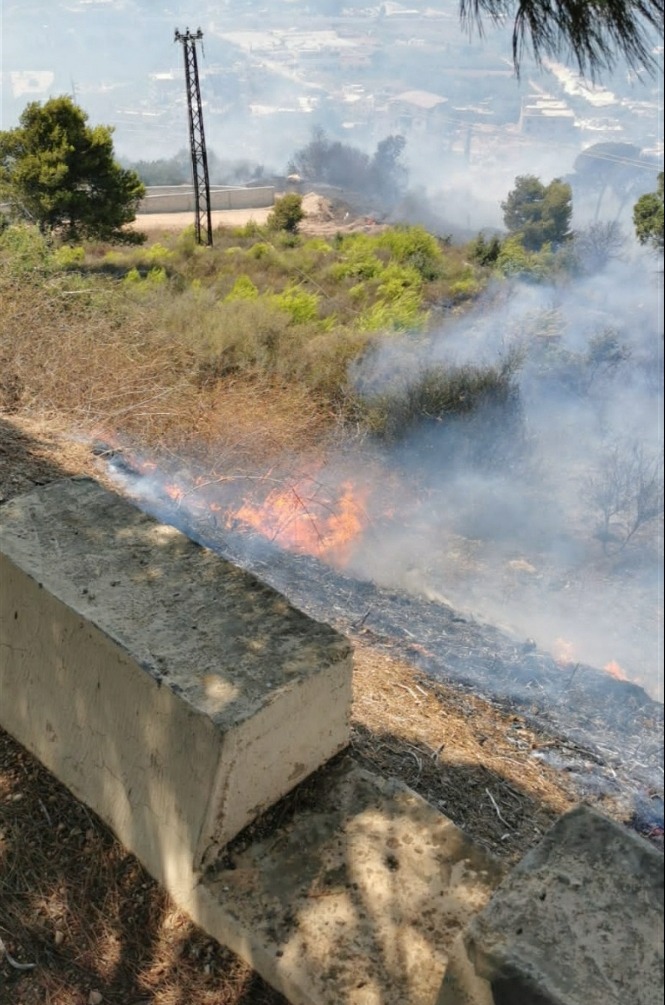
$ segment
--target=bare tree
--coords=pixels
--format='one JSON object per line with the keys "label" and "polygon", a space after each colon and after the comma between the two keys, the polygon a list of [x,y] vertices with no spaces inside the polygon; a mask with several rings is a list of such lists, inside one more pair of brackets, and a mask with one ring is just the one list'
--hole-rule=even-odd
{"label": "bare tree", "polygon": [[482,32],[485,19],[497,25],[513,21],[512,49],[514,65],[518,74],[524,53],[530,50],[539,63],[546,56],[557,57],[563,55],[571,55],[582,74],[595,78],[602,69],[613,70],[621,56],[633,70],[645,69],[654,76],[659,68],[654,52],[654,36],[663,36],[663,10],[661,0],[460,0],[461,20],[469,26],[475,25]]}
{"label": "bare tree", "polygon": [[595,534],[602,542],[604,551],[608,553],[612,544],[616,552],[622,550],[641,528],[662,517],[665,509],[662,463],[662,450],[658,452],[649,451],[641,444],[616,441],[610,447],[585,482],[583,489],[586,499],[600,517],[600,525]]}
{"label": "bare tree", "polygon": [[574,250],[584,271],[591,274],[602,271],[612,261],[620,260],[626,244],[626,238],[620,226],[616,221],[602,222],[597,221],[574,233]]}

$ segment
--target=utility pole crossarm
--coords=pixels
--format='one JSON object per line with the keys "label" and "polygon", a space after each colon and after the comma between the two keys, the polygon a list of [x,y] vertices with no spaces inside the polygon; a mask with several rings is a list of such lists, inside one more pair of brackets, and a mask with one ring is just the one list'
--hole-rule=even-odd
{"label": "utility pole crossarm", "polygon": [[175,29],[174,41],[183,45],[187,95],[195,212],[195,234],[197,243],[212,246],[212,226],[209,177],[196,48],[196,42],[202,39],[203,34],[200,28],[194,33],[188,29],[183,33]]}

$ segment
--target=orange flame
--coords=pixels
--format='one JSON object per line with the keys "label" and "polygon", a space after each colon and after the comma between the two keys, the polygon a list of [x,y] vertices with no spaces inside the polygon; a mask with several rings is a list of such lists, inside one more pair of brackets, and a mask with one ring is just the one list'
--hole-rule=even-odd
{"label": "orange flame", "polygon": [[259,506],[246,499],[240,508],[227,516],[227,527],[238,521],[254,529],[268,539],[296,553],[322,556],[340,568],[347,563],[354,544],[362,534],[367,523],[365,503],[370,490],[359,489],[348,481],[342,483],[337,500],[331,501],[318,495],[307,496],[307,482],[298,482],[285,489],[274,489]]}
{"label": "orange flame", "polygon": [[164,487],[165,494],[172,500],[176,502],[180,502],[184,495],[184,490],[175,484],[166,484]]}
{"label": "orange flame", "polygon": [[605,671],[618,680],[623,681],[627,681],[628,679],[620,665],[615,661],[611,661],[603,667]]}
{"label": "orange flame", "polygon": [[574,650],[574,644],[561,638],[557,638],[554,643],[554,651],[553,653],[555,661],[561,666],[567,666],[571,664],[574,658],[573,654]]}

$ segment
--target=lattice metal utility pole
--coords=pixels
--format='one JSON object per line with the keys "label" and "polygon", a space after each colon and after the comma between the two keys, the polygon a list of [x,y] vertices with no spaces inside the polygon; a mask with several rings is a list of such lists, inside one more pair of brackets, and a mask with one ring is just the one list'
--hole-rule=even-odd
{"label": "lattice metal utility pole", "polygon": [[212,227],[209,177],[198,70],[196,42],[202,38],[203,34],[200,28],[194,34],[187,28],[184,34],[176,28],[174,40],[182,43],[183,47],[186,81],[195,209],[195,236],[198,244],[212,245]]}

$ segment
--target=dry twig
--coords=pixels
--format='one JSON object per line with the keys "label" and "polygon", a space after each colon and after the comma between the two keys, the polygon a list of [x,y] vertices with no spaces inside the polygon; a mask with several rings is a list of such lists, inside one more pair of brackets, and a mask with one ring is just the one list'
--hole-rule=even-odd
{"label": "dry twig", "polygon": [[513,829],[509,823],[505,819],[502,814],[500,809],[496,801],[489,790],[490,789],[485,788],[485,791],[488,796],[497,815],[501,822],[507,827],[512,830]]}
{"label": "dry twig", "polygon": [[7,949],[1,937],[0,938],[0,959],[4,956],[11,967],[20,971],[25,971],[34,969],[37,964],[29,963],[22,964],[13,958]]}

